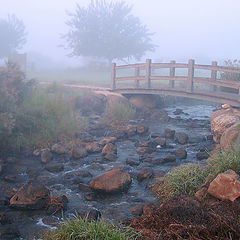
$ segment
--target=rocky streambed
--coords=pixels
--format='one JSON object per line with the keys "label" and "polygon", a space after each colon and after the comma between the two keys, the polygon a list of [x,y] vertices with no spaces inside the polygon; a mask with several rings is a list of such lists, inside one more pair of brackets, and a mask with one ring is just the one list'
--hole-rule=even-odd
{"label": "rocky streambed", "polygon": [[[0,201],[0,239],[38,239],[42,231],[55,228],[62,218],[69,218],[76,214],[87,215],[96,219],[101,215],[105,220],[119,221],[141,215],[156,199],[151,190],[151,186],[173,168],[182,164],[195,163],[205,164],[205,160],[208,156],[208,152],[212,150],[214,144],[210,130],[210,115],[217,106],[197,104],[193,106],[191,105],[171,106],[149,115],[140,114],[125,127],[117,130],[110,130],[99,123],[99,115],[89,117],[91,124],[87,132],[79,134],[75,142],[65,144],[59,143],[44,151],[35,151],[34,155],[15,155],[9,156],[5,159],[1,176]],[[47,199],[50,193],[52,204],[44,203],[44,195]],[[40,197],[41,201],[35,201]],[[42,210],[41,206],[46,206]]]}

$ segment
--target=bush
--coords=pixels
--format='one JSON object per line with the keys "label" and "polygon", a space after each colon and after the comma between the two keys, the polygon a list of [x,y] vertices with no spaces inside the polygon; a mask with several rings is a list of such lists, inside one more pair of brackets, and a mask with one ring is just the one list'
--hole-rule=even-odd
{"label": "bush", "polygon": [[40,145],[46,146],[50,143],[55,140],[61,135],[73,135],[77,128],[77,124],[76,119],[73,112],[71,103],[66,101],[63,96],[56,94],[47,94],[46,92],[39,90],[35,90],[32,95],[27,97],[22,104],[22,105],[18,110],[16,116],[16,125],[13,133],[16,143],[15,143],[18,148],[23,147],[21,146],[32,147]]}
{"label": "bush", "polygon": [[108,105],[107,106],[105,112],[105,116],[104,118],[107,124],[115,126],[116,125],[123,125],[135,115],[136,111],[130,104],[118,102],[114,102]]}
{"label": "bush", "polygon": [[[237,73],[223,72],[220,74],[220,78],[224,80],[239,81],[240,81],[240,74]],[[236,59],[234,60],[227,60],[225,61],[225,65],[230,68],[236,68],[240,69],[240,61]],[[238,89],[236,89],[225,87],[220,87],[221,90],[227,92],[234,93],[238,93]]]}
{"label": "bush", "polygon": [[231,150],[227,152],[222,151],[218,151],[207,160],[209,172],[209,180],[211,180],[215,178],[219,173],[222,173],[230,169],[231,169],[236,172],[240,172],[240,149],[237,151]]}
{"label": "bush", "polygon": [[94,221],[90,222],[86,220],[79,217],[75,217],[77,218],[73,220],[68,220],[55,231],[49,232],[45,235],[44,240],[130,240],[137,239],[137,235],[133,232],[131,228],[119,225],[109,224],[105,223],[103,220],[95,222]]}
{"label": "bush", "polygon": [[173,169],[172,171],[167,174],[162,182],[156,184],[155,189],[157,194],[160,198],[173,196],[176,195],[183,195],[181,194],[193,196],[200,187],[204,184],[207,179],[208,175],[208,173],[207,169],[197,164],[189,164],[187,165],[183,165]]}

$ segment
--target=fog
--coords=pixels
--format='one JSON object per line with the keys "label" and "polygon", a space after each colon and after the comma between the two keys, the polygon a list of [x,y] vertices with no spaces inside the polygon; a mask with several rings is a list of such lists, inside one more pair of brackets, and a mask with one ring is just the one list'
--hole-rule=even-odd
{"label": "fog", "polygon": [[[152,38],[154,44],[159,45],[154,53],[147,53],[142,59],[149,58],[161,61],[173,59],[179,61],[185,61],[186,59],[193,58],[198,62],[203,63],[208,63],[214,60],[235,59],[239,59],[239,55],[240,31],[239,32],[240,20],[239,14],[240,6],[240,0],[177,0],[126,0],[126,2],[133,6],[132,14],[140,18],[141,22],[147,25],[148,29],[155,34]],[[21,52],[27,52],[30,56],[34,56],[38,55],[38,59],[50,59],[49,63],[63,64],[66,66],[72,66],[84,62],[79,58],[69,58],[67,55],[69,51],[59,46],[64,44],[61,34],[67,33],[68,29],[65,23],[68,18],[66,11],[74,12],[76,5],[76,1],[80,5],[87,5],[91,0],[44,0],[40,1],[20,0],[0,0],[1,5],[0,12],[0,18],[6,18],[8,14],[14,14],[24,22],[28,33],[27,39],[27,43]]]}

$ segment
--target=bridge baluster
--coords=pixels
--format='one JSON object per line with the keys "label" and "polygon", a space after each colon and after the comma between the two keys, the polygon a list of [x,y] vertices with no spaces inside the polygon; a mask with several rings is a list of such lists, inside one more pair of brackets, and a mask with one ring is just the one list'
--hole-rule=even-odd
{"label": "bridge baluster", "polygon": [[116,63],[112,63],[111,72],[111,88],[113,91],[116,87]]}
{"label": "bridge baluster", "polygon": [[193,92],[194,88],[193,89],[194,85],[193,87],[194,73],[194,65],[195,61],[192,59],[190,59],[188,65],[188,75],[187,90],[189,92]]}
{"label": "bridge baluster", "polygon": [[[170,67],[170,77],[175,77],[175,67]],[[170,79],[169,82],[169,86],[170,88],[174,88],[175,83],[173,79]],[[169,63],[173,64],[177,63],[173,60]]]}
{"label": "bridge baluster", "polygon": [[147,59],[146,62],[145,68],[146,72],[145,79],[147,87],[147,88],[151,88],[151,59]]}
{"label": "bridge baluster", "polygon": [[[215,70],[211,70],[211,81],[216,82],[217,76],[217,71]],[[212,64],[213,67],[216,67],[217,66],[217,62],[215,61],[213,61]],[[213,84],[212,87],[212,91],[216,91],[216,85]]]}
{"label": "bridge baluster", "polygon": [[[140,76],[140,71],[139,67],[136,67],[135,70],[135,76],[138,77]],[[138,88],[140,87],[139,80],[140,79],[135,79],[135,87]]]}

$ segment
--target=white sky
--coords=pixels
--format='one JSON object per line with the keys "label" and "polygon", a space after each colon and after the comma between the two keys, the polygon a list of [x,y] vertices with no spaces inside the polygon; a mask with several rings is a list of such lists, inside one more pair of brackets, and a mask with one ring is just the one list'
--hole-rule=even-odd
{"label": "white sky", "polygon": [[[229,58],[233,59],[240,58],[240,0],[126,0],[126,2],[133,5],[133,9],[132,13],[140,18],[143,23],[147,25],[151,32],[155,32],[153,42],[159,46],[157,50],[154,54],[148,54],[145,56],[157,59],[172,59],[179,60],[191,57],[196,59],[209,61]],[[61,60],[70,65],[73,61],[66,56],[67,51],[58,47],[62,42],[60,35],[67,32],[67,27],[65,23],[67,19],[66,10],[73,12],[75,8],[76,1],[81,5],[89,4],[90,0],[0,0],[0,18],[6,18],[7,14],[14,14],[19,18],[23,20],[26,26],[28,34],[28,42],[24,50],[39,52],[56,60]]]}

